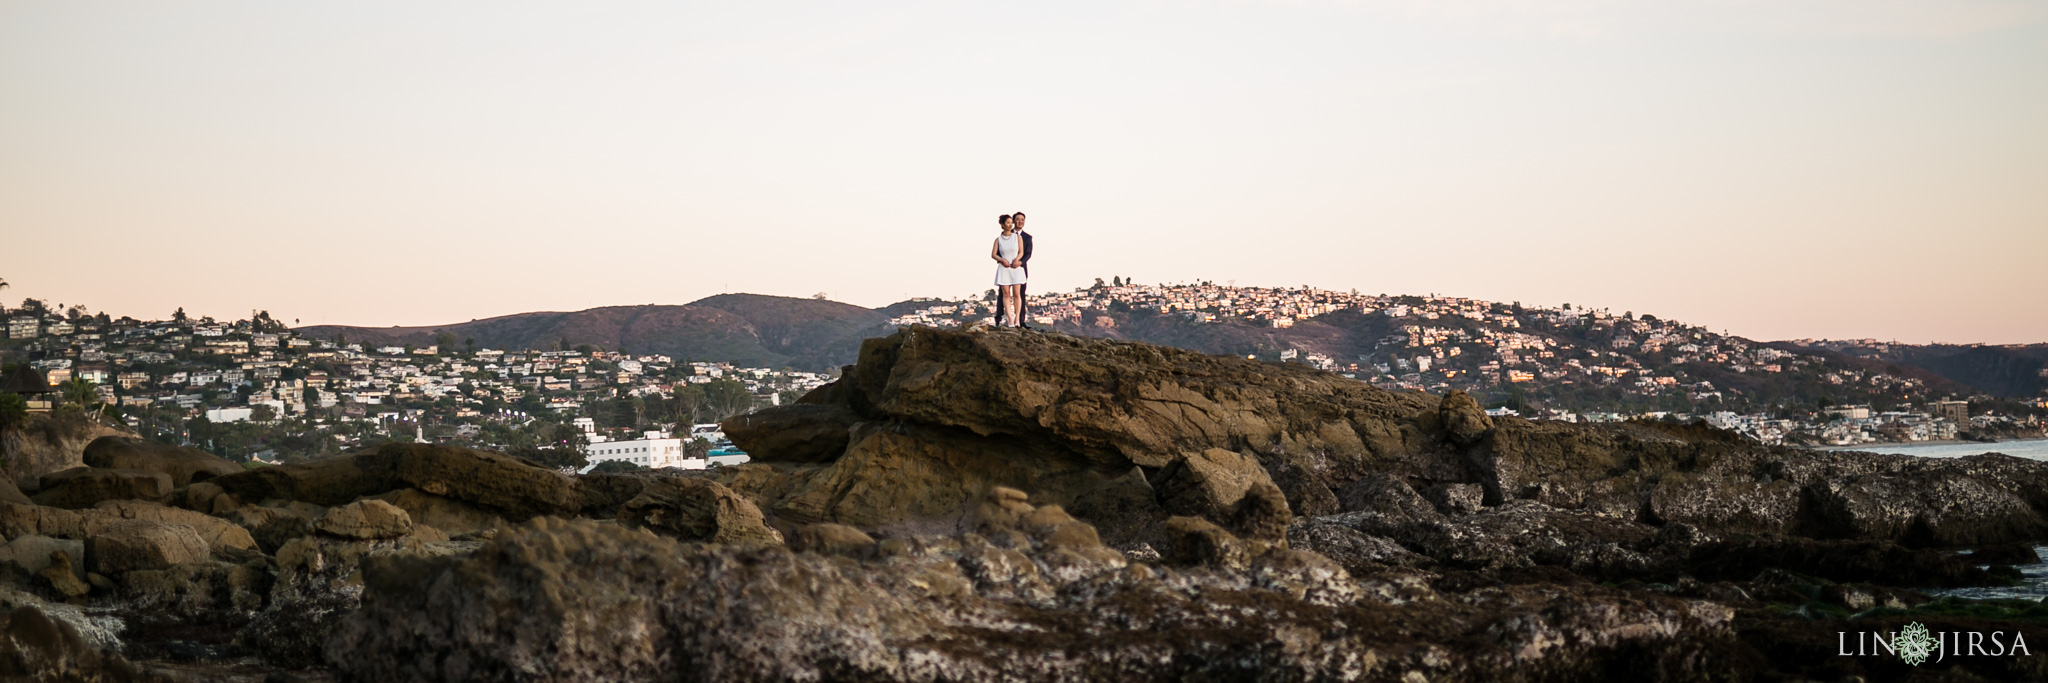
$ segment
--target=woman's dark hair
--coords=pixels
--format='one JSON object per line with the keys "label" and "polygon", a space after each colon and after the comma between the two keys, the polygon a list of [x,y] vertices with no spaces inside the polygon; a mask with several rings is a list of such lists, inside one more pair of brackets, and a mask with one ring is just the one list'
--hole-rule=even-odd
{"label": "woman's dark hair", "polygon": [[1009,214],[1003,214],[999,215],[998,222],[999,224],[1012,221],[1012,216]]}

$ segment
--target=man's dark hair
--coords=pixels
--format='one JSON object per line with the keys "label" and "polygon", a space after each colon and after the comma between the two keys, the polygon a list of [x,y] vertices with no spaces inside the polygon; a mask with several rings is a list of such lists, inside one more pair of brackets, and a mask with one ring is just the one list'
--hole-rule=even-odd
{"label": "man's dark hair", "polygon": [[1024,217],[1027,215],[1023,212],[1019,211],[1012,215],[1015,217]]}

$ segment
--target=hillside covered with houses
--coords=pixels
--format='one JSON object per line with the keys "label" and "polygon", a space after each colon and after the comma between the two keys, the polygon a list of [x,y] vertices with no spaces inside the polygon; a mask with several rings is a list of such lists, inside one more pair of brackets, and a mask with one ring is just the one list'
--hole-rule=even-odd
{"label": "hillside covered with houses", "polygon": [[[6,311],[7,339],[0,346],[10,385],[21,383],[36,410],[68,403],[162,441],[196,446],[230,458],[278,462],[339,452],[385,441],[423,440],[518,452],[566,465],[590,443],[671,436],[762,406],[786,403],[835,378],[839,365],[852,362],[862,338],[906,326],[954,327],[986,322],[993,312],[987,299],[915,300],[873,310],[823,300],[724,294],[682,307],[611,307],[580,312],[520,314],[459,325],[414,328],[288,327],[261,311],[232,322],[183,315],[146,321],[29,301]],[[2029,376],[2048,377],[2029,347],[1906,347],[1869,340],[1758,342],[1659,317],[1570,305],[1538,306],[1439,296],[1395,296],[1308,288],[1266,288],[1198,283],[1139,286],[1119,279],[1072,291],[1033,294],[1031,316],[1041,331],[1144,341],[1312,367],[1394,390],[1469,391],[1496,413],[1569,421],[1602,421],[1646,417],[1704,421],[1770,443],[1840,444],[2012,437],[2039,434],[2048,396],[1989,390],[1955,378],[1991,377],[1996,388],[2030,390]],[[1944,359],[1939,371],[1913,364],[1912,357]]]}

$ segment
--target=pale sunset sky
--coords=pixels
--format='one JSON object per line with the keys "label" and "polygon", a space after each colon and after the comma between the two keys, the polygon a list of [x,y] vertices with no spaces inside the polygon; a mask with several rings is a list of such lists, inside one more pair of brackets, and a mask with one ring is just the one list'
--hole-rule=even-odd
{"label": "pale sunset sky", "polygon": [[830,298],[866,306],[988,289],[996,214],[1026,210],[1037,243],[1033,291],[1066,290],[1120,274],[1148,283],[1199,280],[1580,305],[1648,313],[1761,339],[1825,337],[1997,343],[2048,342],[2048,1],[2037,0],[1465,0],[1042,2],[130,2],[0,1],[0,273],[9,305],[27,296],[146,319],[187,312],[237,319],[258,308],[303,324],[431,325],[527,311],[689,301],[726,291]]}

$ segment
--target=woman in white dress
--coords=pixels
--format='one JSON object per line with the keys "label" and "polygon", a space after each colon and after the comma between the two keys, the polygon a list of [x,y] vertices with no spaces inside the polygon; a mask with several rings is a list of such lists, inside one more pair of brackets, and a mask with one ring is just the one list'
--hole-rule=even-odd
{"label": "woman in white dress", "polygon": [[1005,314],[1002,319],[996,321],[997,326],[1022,327],[1019,287],[1028,281],[1021,263],[1021,242],[1016,233],[1011,214],[998,216],[1002,233],[995,241],[990,255],[999,265],[994,281],[1002,301]]}

